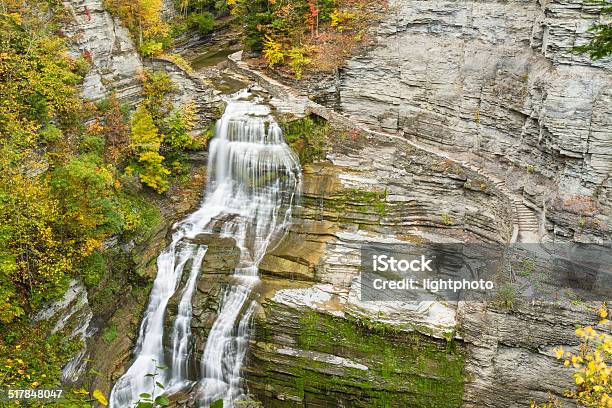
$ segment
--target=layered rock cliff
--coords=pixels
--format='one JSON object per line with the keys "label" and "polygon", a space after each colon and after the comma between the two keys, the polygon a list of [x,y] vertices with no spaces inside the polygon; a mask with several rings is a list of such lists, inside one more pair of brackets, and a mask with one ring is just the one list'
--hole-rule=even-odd
{"label": "layered rock cliff", "polygon": [[[600,21],[599,6],[585,1],[465,1],[461,2],[394,0],[381,24],[372,30],[373,45],[348,61],[335,75],[297,85],[321,102],[342,112],[356,121],[451,151],[473,153],[473,159],[505,178],[512,188],[548,217],[546,228],[557,238],[602,242],[610,240],[610,173],[612,166],[612,62],[609,58],[592,63],[586,56],[572,53],[574,47],[586,43],[591,35],[587,31],[591,25]],[[594,231],[583,231],[585,227],[595,226]]]}

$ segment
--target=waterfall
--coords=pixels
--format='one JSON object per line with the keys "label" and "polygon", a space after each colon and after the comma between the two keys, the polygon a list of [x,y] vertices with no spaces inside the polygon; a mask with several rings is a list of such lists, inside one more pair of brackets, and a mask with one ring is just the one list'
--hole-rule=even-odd
{"label": "waterfall", "polygon": [[[154,379],[146,374],[157,372],[155,380],[165,385],[166,392],[179,390],[197,381],[200,406],[207,407],[216,399],[224,399],[226,408],[233,406],[233,401],[242,394],[240,370],[247,349],[250,320],[255,306],[251,298],[252,288],[258,283],[258,266],[270,245],[281,238],[290,221],[292,205],[300,189],[300,167],[297,158],[284,141],[281,129],[270,114],[270,109],[244,90],[230,100],[222,117],[217,124],[216,134],[209,145],[208,182],[203,202],[198,210],[176,225],[171,243],[157,258],[158,271],[140,329],[133,364],[116,383],[111,393],[110,408],[123,408],[132,406],[137,402],[141,393],[153,393]],[[235,282],[226,287],[218,308],[218,316],[209,333],[200,366],[201,378],[189,378],[189,371],[192,314],[191,301],[207,249],[206,245],[198,245],[192,239],[201,233],[213,233],[213,225],[220,236],[233,238],[240,250],[240,262],[233,274]],[[171,349],[163,350],[164,320],[168,303],[180,286],[185,268],[190,269],[184,289],[179,295],[180,301],[170,337]],[[155,396],[162,394],[165,390],[155,387]],[[159,370],[155,366],[167,364],[167,368]],[[223,222],[220,234],[217,227]]]}

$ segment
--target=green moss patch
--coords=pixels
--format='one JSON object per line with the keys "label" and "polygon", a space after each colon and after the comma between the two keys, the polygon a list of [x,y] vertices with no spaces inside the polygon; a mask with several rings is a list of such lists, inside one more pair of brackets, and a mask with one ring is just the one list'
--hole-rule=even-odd
{"label": "green moss patch", "polygon": [[[462,405],[464,382],[463,375],[464,361],[463,350],[460,344],[431,338],[416,332],[406,332],[384,324],[377,325],[365,324],[308,310],[289,328],[282,328],[284,332],[290,332],[296,343],[293,348],[317,354],[336,356],[361,366],[334,364],[313,358],[305,358],[303,353],[298,356],[279,355],[273,346],[280,329],[275,322],[258,326],[258,337],[266,341],[254,351],[257,362],[258,377],[266,378],[265,392],[256,391],[265,406],[276,407],[305,406],[327,406],[331,404],[356,407],[458,407]],[[269,312],[275,313],[274,308],[281,306],[271,305]]]}

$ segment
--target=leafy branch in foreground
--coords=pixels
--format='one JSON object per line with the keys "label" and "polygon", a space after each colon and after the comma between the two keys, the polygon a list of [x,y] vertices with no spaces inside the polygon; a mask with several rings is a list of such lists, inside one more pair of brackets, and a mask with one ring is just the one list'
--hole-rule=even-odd
{"label": "leafy branch in foreground", "polygon": [[164,370],[168,367],[161,365],[157,365],[156,360],[152,360],[155,364],[155,369],[153,373],[149,373],[144,376],[151,379],[153,383],[153,387],[151,393],[141,393],[139,396],[139,401],[131,408],[145,408],[164,407],[168,406],[170,402],[167,396],[163,395],[155,396],[157,388],[163,390],[164,386],[156,379],[159,375],[159,370]]}
{"label": "leafy branch in foreground", "polygon": [[[567,351],[560,347],[555,350],[557,359],[563,359],[565,367],[572,367],[576,370],[573,375],[577,388],[568,391],[564,394],[575,401],[581,406],[587,408],[612,408],[612,385],[610,378],[612,371],[612,337],[609,333],[612,328],[612,322],[607,320],[609,312],[605,302],[599,309],[600,322],[597,330],[590,326],[577,328],[576,333],[580,339],[580,344],[577,351]],[[559,402],[552,399],[547,403],[541,406],[532,401],[531,408],[554,408],[561,407]]]}

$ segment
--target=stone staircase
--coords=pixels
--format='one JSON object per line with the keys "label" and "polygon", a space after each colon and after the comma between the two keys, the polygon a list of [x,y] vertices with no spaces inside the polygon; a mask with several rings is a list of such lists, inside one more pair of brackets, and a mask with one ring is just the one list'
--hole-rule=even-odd
{"label": "stone staircase", "polygon": [[523,201],[515,197],[513,200],[513,205],[518,219],[519,229],[519,233],[518,242],[539,242],[539,236],[540,224],[536,213],[530,208],[523,203]]}
{"label": "stone staircase", "polygon": [[298,116],[313,113],[329,121],[333,120],[338,123],[372,134],[394,139],[410,144],[414,147],[452,162],[475,172],[490,181],[511,203],[513,232],[510,242],[537,243],[542,239],[539,233],[540,228],[538,217],[534,211],[524,204],[522,196],[512,191],[507,187],[506,182],[473,163],[450,152],[406,138],[402,135],[370,129],[367,125],[352,120],[331,109],[311,101],[308,97],[299,94],[293,89],[259,71],[252,69],[242,60],[242,51],[229,56],[230,62],[235,69],[256,80],[258,84],[269,91],[274,97],[272,102],[276,102],[278,110]]}

